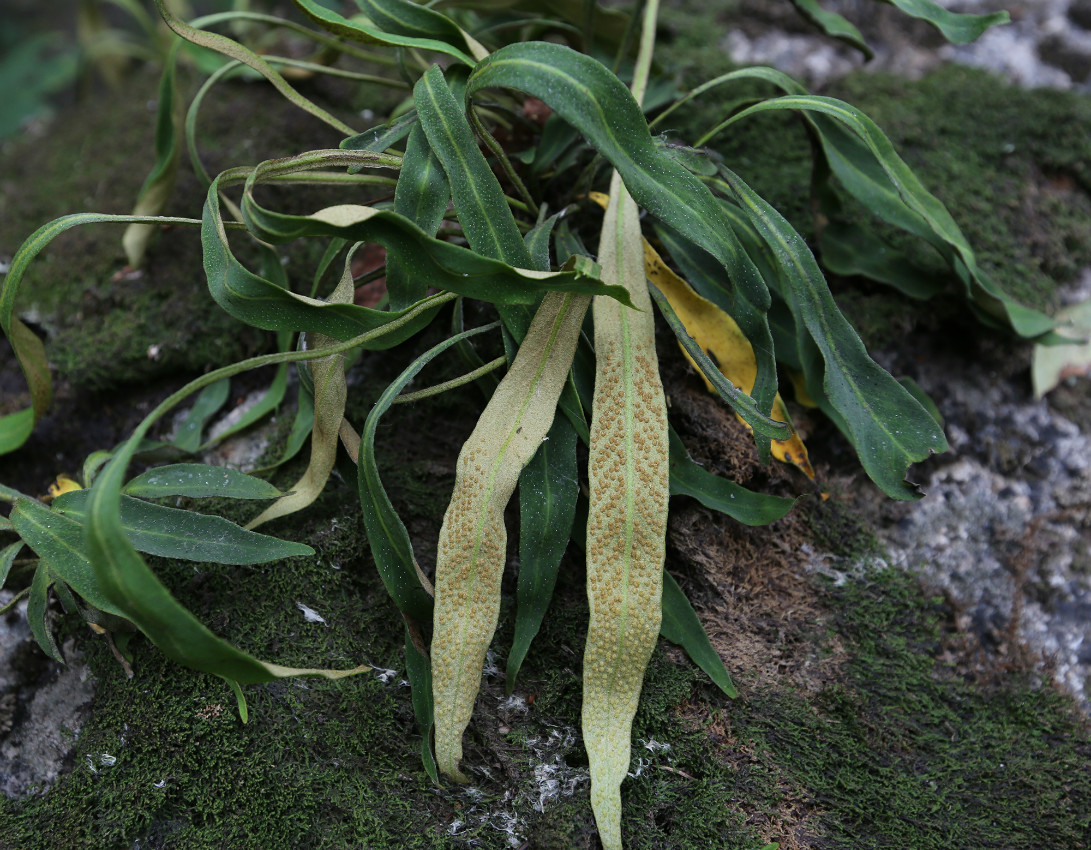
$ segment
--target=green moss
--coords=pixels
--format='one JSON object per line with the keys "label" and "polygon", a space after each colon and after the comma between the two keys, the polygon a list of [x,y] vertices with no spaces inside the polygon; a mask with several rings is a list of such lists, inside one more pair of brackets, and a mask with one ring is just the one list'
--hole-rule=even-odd
{"label": "green moss", "polygon": [[825,687],[813,700],[786,691],[762,693],[752,699],[755,710],[733,713],[733,728],[746,744],[768,754],[783,776],[822,808],[823,847],[883,848],[946,848],[952,846],[1022,848],[1083,846],[1091,829],[1091,778],[1085,770],[1091,750],[1091,736],[1071,700],[1030,677],[1013,675],[993,684],[972,681],[939,660],[949,611],[940,601],[923,597],[913,580],[900,572],[890,571],[832,590],[838,636],[851,647],[846,681]]}

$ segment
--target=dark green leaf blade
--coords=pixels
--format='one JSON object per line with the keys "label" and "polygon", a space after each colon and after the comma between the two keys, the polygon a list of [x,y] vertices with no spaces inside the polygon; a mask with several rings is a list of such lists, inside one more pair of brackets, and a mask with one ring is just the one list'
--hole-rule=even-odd
{"label": "dark green leaf blade", "polygon": [[816,0],[790,0],[802,15],[826,34],[851,46],[860,51],[866,59],[872,59],[874,54],[857,28],[841,15],[823,8]]}
{"label": "dark green leaf blade", "polygon": [[904,479],[910,465],[948,447],[941,428],[919,402],[869,357],[858,335],[838,309],[814,258],[801,237],[775,209],[756,194],[733,173],[724,168],[723,173],[742,208],[775,255],[786,285],[786,296],[820,352],[826,365],[823,387],[826,398],[839,415],[867,473],[886,494],[897,499],[918,499],[920,493]]}
{"label": "dark green leaf blade", "polygon": [[45,561],[40,561],[34,573],[28,599],[27,618],[33,635],[40,648],[53,660],[63,664],[64,660],[57,645],[48,621],[48,601],[49,589],[54,580]]}
{"label": "dark green leaf blade", "polygon": [[931,0],[884,0],[912,17],[924,20],[933,25],[952,43],[960,44],[972,42],[992,26],[1009,23],[1011,18],[1008,12],[1002,11],[985,14],[965,14],[952,12]]}
{"label": "dark green leaf blade", "polygon": [[[467,98],[489,85],[514,88],[539,98],[576,129],[618,170],[630,195],[654,217],[682,232],[715,257],[731,278],[733,304],[729,311],[753,346],[757,365],[757,380],[752,394],[761,413],[770,411],[777,387],[772,341],[766,315],[771,299],[760,273],[742,250],[714,196],[694,175],[655,145],[640,107],[629,91],[610,71],[593,59],[557,44],[528,43],[505,46],[479,63],[472,72],[467,87]],[[769,439],[759,436],[758,443],[763,456],[768,455]]]}
{"label": "dark green leaf blade", "polygon": [[109,599],[99,584],[84,547],[82,523],[30,499],[20,499],[13,508],[11,518],[19,534],[44,562],[49,564],[54,575],[69,585],[79,596],[98,609],[117,616],[126,616]]}
{"label": "dark green leaf blade", "polygon": [[683,647],[690,658],[729,698],[736,698],[738,693],[720,657],[711,645],[707,634],[691,604],[673,577],[664,568],[662,601],[663,615],[660,632],[664,638]]}
{"label": "dark green leaf blade", "polygon": [[691,459],[681,439],[672,426],[669,430],[670,456],[670,494],[692,496],[708,508],[721,512],[744,524],[751,526],[765,525],[784,517],[798,500],[756,493],[726,479],[708,472]]}
{"label": "dark green leaf blade", "polygon": [[546,439],[521,473],[519,482],[520,514],[519,566],[515,631],[506,669],[506,687],[509,695],[514,688],[520,667],[534,638],[538,633],[553,595],[559,568],[574,521],[578,494],[577,435],[571,423],[563,417],[556,417]]}
{"label": "dark green leaf blade", "polygon": [[358,486],[364,522],[371,551],[381,577],[397,608],[417,622],[430,624],[432,617],[432,589],[428,587],[416,563],[409,534],[394,508],[382,483],[375,456],[375,438],[380,419],[409,382],[434,358],[466,338],[494,327],[484,326],[450,337],[418,357],[383,392],[369,414],[361,431],[358,464]]}
{"label": "dark green leaf blade", "polygon": [[[442,222],[450,196],[450,187],[440,162],[432,152],[421,124],[416,124],[410,134],[395,194],[394,211],[416,224],[429,236],[435,236]],[[412,275],[398,261],[390,260],[387,265],[387,286],[392,310],[402,309],[425,297],[428,282]]]}
{"label": "dark green leaf blade", "polygon": [[224,379],[205,388],[195,401],[189,413],[172,439],[173,444],[184,451],[191,453],[196,452],[201,443],[201,437],[206,424],[227,402],[230,389],[230,380]]}
{"label": "dark green leaf blade", "polygon": [[123,494],[139,498],[152,499],[174,496],[197,498],[272,499],[282,495],[281,491],[265,480],[225,467],[202,464],[174,464],[168,466],[153,468],[130,480],[123,489]]}
{"label": "dark green leaf blade", "polygon": [[533,262],[524,243],[500,185],[481,152],[461,106],[454,98],[438,66],[432,66],[419,80],[414,91],[419,117],[432,149],[446,171],[459,217],[468,242],[477,253],[501,260],[515,267],[533,268]]}
{"label": "dark green leaf blade", "polygon": [[[121,527],[137,551],[157,556],[201,562],[240,565],[259,564],[290,557],[313,555],[314,551],[310,546],[249,531],[221,517],[157,505],[123,495],[120,500],[120,517]],[[66,516],[85,523],[92,491],[82,490],[66,494],[55,501],[55,509]]]}

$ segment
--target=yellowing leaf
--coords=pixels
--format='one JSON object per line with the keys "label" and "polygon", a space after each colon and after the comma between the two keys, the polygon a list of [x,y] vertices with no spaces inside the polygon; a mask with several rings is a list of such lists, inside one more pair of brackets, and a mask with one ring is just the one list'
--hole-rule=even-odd
{"label": "yellowing leaf", "polygon": [[78,482],[66,475],[60,473],[57,477],[54,483],[50,484],[47,491],[48,495],[44,501],[50,501],[57,498],[66,493],[82,489],[82,487]]}
{"label": "yellowing leaf", "polygon": [[[645,274],[663,293],[689,333],[731,382],[749,394],[753,389],[757,372],[752,346],[731,316],[693,290],[688,283],[669,268],[648,241],[644,239]],[[772,441],[772,454],[779,460],[795,465],[812,480],[816,478],[806,448],[794,429],[790,440]],[[792,424],[786,407],[779,393],[775,398],[771,415],[773,419]],[[590,193],[589,198],[605,208],[610,199],[604,193]],[[717,391],[698,368],[710,393]]]}

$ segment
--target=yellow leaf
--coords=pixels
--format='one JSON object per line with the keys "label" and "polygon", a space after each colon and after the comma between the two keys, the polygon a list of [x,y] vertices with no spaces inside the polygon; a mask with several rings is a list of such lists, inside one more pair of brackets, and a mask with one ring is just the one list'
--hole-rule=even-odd
{"label": "yellow leaf", "polygon": [[[688,283],[669,268],[648,241],[643,239],[645,274],[664,294],[686,329],[732,383],[748,394],[752,391],[756,378],[756,363],[751,345],[732,317],[693,290]],[[795,465],[812,480],[816,478],[806,448],[794,429],[789,440],[771,442],[772,454],[776,459]],[[792,425],[789,415],[781,396],[777,393],[771,413],[772,418]],[[605,209],[609,197],[601,193],[591,193],[589,197]],[[709,391],[715,393],[715,389],[698,369]],[[805,403],[811,399],[804,392]],[[796,384],[798,398],[801,385]]]}
{"label": "yellow leaf", "polygon": [[78,490],[83,489],[81,485],[73,479],[63,474],[59,474],[54,483],[50,484],[48,488],[48,497],[42,501],[51,501],[66,493]]}

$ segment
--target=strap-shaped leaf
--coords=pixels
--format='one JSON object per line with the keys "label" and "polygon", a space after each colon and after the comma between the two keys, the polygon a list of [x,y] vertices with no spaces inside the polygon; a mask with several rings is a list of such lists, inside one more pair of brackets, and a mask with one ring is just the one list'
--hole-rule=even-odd
{"label": "strap-shaped leaf", "polygon": [[230,380],[224,380],[208,386],[199,394],[186,418],[173,436],[172,443],[183,450],[190,453],[196,452],[201,443],[201,437],[206,424],[223,406],[228,400],[230,388]]}
{"label": "strap-shaped leaf", "polygon": [[470,48],[465,34],[448,19],[436,12],[408,2],[393,0],[359,0],[358,5],[375,18],[368,19],[362,16],[347,18],[314,0],[294,0],[295,4],[307,17],[327,30],[343,37],[363,43],[415,48],[442,53],[469,65],[473,65],[475,60],[468,52]]}
{"label": "strap-shaped leaf", "polygon": [[445,168],[460,221],[470,246],[478,253],[504,261],[513,266],[532,269],[533,264],[500,185],[481,152],[461,106],[452,94],[438,66],[432,66],[419,80],[414,91],[419,117],[433,151]]}
{"label": "strap-shaped leaf", "polygon": [[771,298],[757,269],[740,247],[719,206],[709,190],[685,168],[655,145],[638,102],[614,75],[597,61],[557,44],[531,43],[504,46],[479,63],[471,74],[467,89],[467,98],[488,86],[515,88],[539,98],[574,127],[618,170],[630,195],[653,216],[683,232],[717,259],[731,280],[733,305],[730,311],[754,347],[758,371],[753,397],[762,413],[771,408],[777,385],[772,342],[766,316]]}
{"label": "strap-shaped leaf", "polygon": [[874,53],[866,43],[858,29],[850,22],[842,16],[824,8],[815,0],[792,0],[793,5],[807,19],[826,34],[843,42],[857,49],[868,59],[873,58]]}
{"label": "strap-shaped leaf", "polygon": [[952,12],[932,0],[884,0],[912,17],[924,20],[936,27],[949,41],[958,44],[973,42],[990,27],[1011,22],[1008,11],[1001,11],[985,14],[966,14]]}
{"label": "strap-shaped leaf", "polygon": [[411,363],[382,393],[370,412],[361,431],[358,459],[358,487],[368,543],[381,578],[397,607],[416,622],[427,623],[432,620],[432,590],[416,563],[410,538],[405,527],[390,501],[381,480],[375,454],[375,438],[380,420],[402,391],[431,360],[471,336],[495,328],[495,324],[472,329],[450,337],[427,351]]}
{"label": "strap-shaped leaf", "polygon": [[[410,133],[395,193],[394,211],[416,224],[429,236],[436,236],[450,199],[450,187],[441,164],[432,152],[423,129],[418,122]],[[413,276],[397,261],[392,260],[387,263],[386,283],[392,310],[402,309],[423,298],[427,290],[427,280]]]}
{"label": "strap-shaped leaf", "polygon": [[48,408],[52,397],[52,385],[44,346],[40,339],[14,314],[18,291],[27,268],[34,259],[53,239],[74,226],[101,222],[134,223],[195,224],[193,219],[141,217],[83,213],[61,217],[39,228],[17,250],[7,274],[0,285],[0,328],[9,340],[28,385],[31,397],[31,407],[0,418],[0,454],[12,451],[20,447],[30,435],[34,426]]}
{"label": "strap-shaped leaf", "polygon": [[947,448],[942,429],[913,396],[869,357],[858,335],[840,312],[811,253],[800,236],[777,211],[732,173],[724,169],[725,177],[743,209],[777,258],[795,315],[800,316],[826,364],[823,389],[833,408],[838,412],[867,472],[886,494],[898,499],[915,499],[921,497],[915,487],[904,480],[909,465]]}
{"label": "strap-shaped leaf", "polygon": [[[163,212],[174,190],[181,158],[181,146],[180,142],[182,118],[176,83],[176,66],[179,41],[174,43],[166,59],[159,88],[155,137],[156,162],[141,188],[132,214],[138,217],[159,215]],[[130,268],[136,269],[142,266],[149,241],[157,229],[151,224],[130,224],[121,239]]]}
{"label": "strap-shaped leaf", "polygon": [[768,524],[785,516],[798,500],[756,493],[722,477],[709,473],[691,459],[682,441],[672,427],[669,432],[670,458],[670,494],[691,496],[707,507],[720,512],[746,525],[757,526]]}
{"label": "strap-shaped leaf", "polygon": [[436,572],[436,605],[431,653],[436,730],[436,758],[440,771],[459,781],[467,781],[458,766],[462,755],[462,734],[469,721],[479,687],[484,657],[495,631],[500,605],[500,581],[506,556],[506,529],[503,514],[525,465],[532,459],[552,424],[559,396],[565,385],[589,298],[568,293],[550,293],[544,298],[510,368],[498,386],[458,456],[455,488],[440,531]]}
{"label": "strap-shaped leaf", "polygon": [[[311,433],[311,454],[308,466],[299,480],[290,488],[290,492],[282,496],[246,525],[252,529],[268,521],[294,513],[312,504],[322,492],[331,473],[336,459],[340,426],[344,415],[347,396],[344,355],[338,353],[309,363],[312,378],[314,418]],[[346,254],[342,277],[329,299],[329,303],[351,304],[354,296],[354,280],[351,268],[353,249]],[[313,350],[324,350],[333,346],[336,340],[321,334],[315,334],[312,343]]]}
{"label": "strap-shaped leaf", "polygon": [[553,595],[560,565],[574,520],[579,488],[576,451],[577,435],[568,419],[558,417],[554,421],[548,435],[521,474],[519,482],[520,512],[519,565],[514,635],[506,666],[506,687],[509,694],[513,691],[521,665],[543,621]]}
{"label": "strap-shaped leaf", "polygon": [[664,569],[663,583],[661,636],[683,647],[690,659],[730,698],[736,698],[738,694],[733,682],[720,657],[711,644],[706,631],[689,601],[673,577]]}
{"label": "strap-shaped leaf", "polygon": [[46,561],[39,561],[33,576],[27,606],[27,618],[33,635],[40,648],[53,660],[63,664],[64,659],[60,652],[49,624],[48,599],[50,586],[55,582]]}
{"label": "strap-shaped leaf", "polygon": [[[137,551],[156,556],[202,562],[242,565],[265,563],[289,557],[313,555],[315,551],[309,546],[249,531],[221,517],[158,505],[123,495],[119,501],[121,526]],[[54,501],[55,511],[81,523],[86,520],[91,490],[80,490],[66,494]]]}
{"label": "strap-shaped leaf", "polygon": [[125,616],[106,596],[98,582],[83,545],[83,530],[80,522],[58,511],[52,510],[33,500],[21,499],[13,506],[11,518],[19,535],[51,569],[52,573],[70,586],[79,596],[98,609],[119,616]]}
{"label": "strap-shaped leaf", "polygon": [[227,467],[202,464],[183,463],[153,468],[130,480],[121,491],[128,496],[146,499],[153,499],[175,496],[198,498],[268,499],[279,497],[282,493],[275,486],[264,480]]}
{"label": "strap-shaped leaf", "polygon": [[757,112],[787,109],[803,110],[816,130],[831,169],[843,186],[880,217],[926,240],[940,251],[966,286],[973,303],[986,313],[1003,318],[1020,336],[1032,338],[1049,333],[1054,324],[1048,316],[1019,304],[1004,294],[979,267],[974,252],[945,206],[921,184],[919,179],[898,155],[889,140],[873,121],[856,108],[837,99],[803,94],[791,94],[758,103],[737,114],[721,126],[727,126]]}
{"label": "strap-shaped leaf", "polygon": [[656,356],[653,317],[645,276],[638,207],[614,172],[598,251],[605,279],[625,284],[639,309],[596,298],[594,305],[596,373],[588,463],[587,581],[589,620],[583,671],[582,733],[589,760],[592,806],[604,848],[620,850],[620,786],[628,771],[631,752],[631,729],[647,665],[659,634],[669,482],[669,454],[666,404]]}
{"label": "strap-shaped leaf", "polygon": [[332,127],[345,136],[355,135],[355,130],[315,104],[291,87],[271,65],[260,56],[244,46],[223,35],[204,31],[185,22],[172,13],[166,0],[155,0],[159,12],[170,29],[188,42],[214,51],[243,63],[262,75],[289,101]]}
{"label": "strap-shaped leaf", "polygon": [[[571,263],[557,273],[514,267],[463,247],[430,237],[412,222],[394,212],[358,205],[344,205],[327,208],[309,216],[291,216],[260,208],[249,190],[262,174],[307,170],[316,160],[326,164],[344,158],[344,162],[360,162],[367,155],[321,150],[291,160],[263,164],[255,171],[243,200],[243,211],[253,232],[262,240],[278,244],[303,236],[330,236],[352,241],[377,241],[412,274],[448,291],[502,304],[534,304],[546,290],[608,295],[626,300],[629,296],[620,288],[601,284],[595,264],[586,259]],[[390,313],[349,305],[328,304],[286,291],[250,272],[233,257],[227,244],[214,183],[205,206],[205,219],[202,231],[206,270],[213,295],[229,312],[261,328],[313,330],[343,340],[386,323],[405,312]],[[374,343],[388,347],[419,330],[419,325],[396,336],[386,335]]]}

